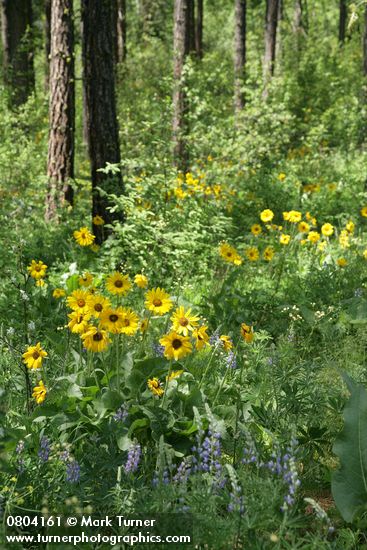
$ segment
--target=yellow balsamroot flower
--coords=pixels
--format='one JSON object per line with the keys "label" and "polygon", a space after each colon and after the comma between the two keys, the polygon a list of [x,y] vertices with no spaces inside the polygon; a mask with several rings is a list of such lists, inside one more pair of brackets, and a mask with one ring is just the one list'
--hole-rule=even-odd
{"label": "yellow balsamroot flower", "polygon": [[362,254],[363,254],[363,256],[367,261],[367,249],[365,249]]}
{"label": "yellow balsamroot flower", "polygon": [[135,274],[134,280],[135,284],[140,288],[146,288],[148,285],[148,279],[145,275],[141,274],[137,274],[136,276]]}
{"label": "yellow balsamroot flower", "polygon": [[87,287],[91,286],[93,282],[93,275],[88,272],[87,272],[83,274],[83,275],[79,277],[78,281],[80,286]]}
{"label": "yellow balsamroot flower", "polygon": [[327,245],[327,242],[325,241],[323,241],[318,244],[318,250],[321,252],[323,252],[325,249]]}
{"label": "yellow balsamroot flower", "polygon": [[346,226],[346,230],[350,233],[354,233],[355,227],[355,226],[354,222],[350,220],[351,221],[347,222]]}
{"label": "yellow balsamroot flower", "polygon": [[188,337],[189,331],[193,331],[196,326],[198,325],[199,317],[191,314],[191,307],[185,312],[184,306],[179,306],[176,310],[171,317],[171,319],[173,326],[173,330],[180,334]]}
{"label": "yellow balsamroot flower", "polygon": [[107,330],[114,334],[119,334],[123,326],[123,316],[124,312],[122,307],[119,307],[115,309],[107,309],[102,312],[99,318],[100,325],[102,328]]}
{"label": "yellow balsamroot flower", "polygon": [[221,335],[219,338],[225,350],[228,351],[232,349],[233,347],[233,343],[228,335]]}
{"label": "yellow balsamroot flower", "polygon": [[131,283],[128,275],[123,275],[117,271],[107,277],[106,284],[106,288],[109,293],[116,295],[125,295],[129,291],[131,287]]}
{"label": "yellow balsamroot flower", "polygon": [[121,308],[122,312],[122,318],[121,323],[122,325],[119,332],[123,334],[130,335],[130,336],[135,334],[139,327],[139,317],[134,311],[129,308]]}
{"label": "yellow balsamroot flower", "polygon": [[301,233],[308,233],[310,230],[310,226],[307,222],[301,221],[298,225],[298,231]]}
{"label": "yellow balsamroot flower", "polygon": [[44,279],[40,279],[36,280],[36,283],[35,283],[37,287],[41,287],[45,286],[46,283],[45,283]]}
{"label": "yellow balsamroot flower", "polygon": [[346,266],[348,263],[346,259],[342,257],[342,258],[337,259],[337,265],[342,268],[346,267]]}
{"label": "yellow balsamroot flower", "polygon": [[363,217],[367,217],[367,206],[364,206],[360,211],[360,213]]}
{"label": "yellow balsamroot flower", "polygon": [[208,327],[206,326],[202,326],[198,328],[196,328],[193,332],[193,336],[196,340],[195,345],[197,350],[201,350],[205,345],[210,346],[209,340],[209,336],[206,331],[207,331]]}
{"label": "yellow balsamroot flower", "polygon": [[42,262],[43,261],[38,261],[32,260],[30,265],[27,268],[28,271],[31,277],[37,280],[45,277],[47,268],[47,265]]}
{"label": "yellow balsamroot flower", "polygon": [[290,241],[291,238],[290,235],[286,234],[281,234],[281,235],[279,239],[280,244],[284,245],[288,245]]}
{"label": "yellow balsamroot flower", "polygon": [[265,259],[263,260],[270,261],[273,259],[275,252],[273,248],[274,247],[269,246],[267,247],[266,247],[263,253],[263,257]]}
{"label": "yellow balsamroot flower", "polygon": [[294,210],[292,210],[288,212],[289,216],[287,221],[291,222],[292,223],[297,223],[301,221],[302,217],[302,213],[298,211]]}
{"label": "yellow balsamroot flower", "polygon": [[95,236],[91,233],[87,227],[82,227],[78,230],[73,231],[73,235],[76,241],[79,245],[84,247],[92,245],[94,240],[95,240]]}
{"label": "yellow balsamroot flower", "polygon": [[349,238],[350,235],[347,230],[342,230],[339,236],[339,243],[342,248],[348,248],[350,247],[350,243]]}
{"label": "yellow balsamroot flower", "polygon": [[149,319],[146,318],[142,320],[140,324],[140,330],[143,334],[147,331],[149,324]]}
{"label": "yellow balsamroot flower", "polygon": [[273,211],[269,209],[264,209],[260,214],[260,218],[264,223],[268,223],[271,222],[274,216],[274,215]]}
{"label": "yellow balsamroot flower", "polygon": [[283,219],[286,221],[289,221],[290,213],[291,212],[285,211],[281,214],[283,215]]}
{"label": "yellow balsamroot flower", "polygon": [[43,359],[45,357],[49,354],[42,348],[39,342],[34,346],[29,346],[26,351],[22,356],[23,357],[23,361],[29,369],[33,369],[35,370],[41,368]]}
{"label": "yellow balsamroot flower", "polygon": [[233,247],[227,243],[222,243],[219,248],[219,253],[222,258],[226,261],[230,263],[232,263],[236,265],[241,265],[242,263],[242,259],[234,247]]}
{"label": "yellow balsamroot flower", "polygon": [[262,233],[262,227],[258,224],[253,224],[251,228],[251,233],[256,236]]}
{"label": "yellow balsamroot flower", "polygon": [[310,231],[307,237],[307,240],[314,244],[318,242],[320,238],[321,237],[319,232],[315,231]]}
{"label": "yellow balsamroot flower", "polygon": [[249,261],[253,262],[258,260],[259,258],[259,252],[257,248],[255,247],[251,247],[246,250],[246,255]]}
{"label": "yellow balsamroot flower", "polygon": [[180,376],[184,371],[185,370],[176,370],[178,371],[173,371],[166,377],[166,381],[169,382],[174,379]]}
{"label": "yellow balsamroot flower", "polygon": [[322,224],[321,231],[324,236],[330,236],[334,233],[334,229],[333,225],[329,223]]}
{"label": "yellow balsamroot flower", "polygon": [[73,291],[66,301],[69,308],[80,313],[84,313],[84,314],[88,313],[89,309],[87,302],[88,297],[90,296],[89,292],[85,290],[80,290],[78,289]]}
{"label": "yellow balsamroot flower", "polygon": [[162,289],[158,287],[150,290],[145,294],[145,307],[154,313],[159,315],[163,315],[169,311],[173,306],[172,301],[168,293],[167,293]]}
{"label": "yellow balsamroot flower", "polygon": [[37,404],[42,404],[45,399],[47,392],[47,390],[42,380],[38,381],[38,386],[35,386],[33,389],[32,397],[35,398]]}
{"label": "yellow balsamroot flower", "polygon": [[286,174],[281,172],[277,177],[278,180],[282,182],[286,179]]}
{"label": "yellow balsamroot flower", "polygon": [[88,326],[88,322],[91,316],[91,313],[83,314],[76,311],[71,312],[73,313],[67,314],[70,320],[67,326],[71,331],[73,333],[81,334],[85,332]]}
{"label": "yellow balsamroot flower", "polygon": [[245,323],[242,323],[241,326],[240,331],[241,335],[246,342],[246,343],[250,343],[252,342],[254,337],[253,328]]}
{"label": "yellow balsamroot flower", "polygon": [[177,360],[181,359],[192,352],[192,345],[190,341],[189,337],[181,335],[174,331],[173,331],[163,336],[158,342],[165,347],[164,356],[168,359],[172,359]]}
{"label": "yellow balsamroot flower", "polygon": [[100,226],[105,224],[105,222],[103,218],[99,215],[95,215],[92,219],[93,224],[97,226]]}
{"label": "yellow balsamroot flower", "polygon": [[55,299],[59,299],[65,296],[66,294],[65,290],[61,288],[56,288],[55,290],[54,288],[52,295]]}
{"label": "yellow balsamroot flower", "polygon": [[147,384],[148,387],[151,392],[159,397],[160,397],[164,394],[164,390],[160,381],[158,378],[155,377],[151,379],[148,379]]}
{"label": "yellow balsamroot flower", "polygon": [[91,294],[87,297],[86,301],[88,309],[88,312],[96,318],[99,318],[102,312],[103,312],[111,307],[111,303],[109,299],[101,295],[97,294]]}
{"label": "yellow balsamroot flower", "polygon": [[87,329],[81,336],[85,348],[93,352],[101,352],[105,350],[111,342],[111,340],[108,335],[107,331],[90,325]]}

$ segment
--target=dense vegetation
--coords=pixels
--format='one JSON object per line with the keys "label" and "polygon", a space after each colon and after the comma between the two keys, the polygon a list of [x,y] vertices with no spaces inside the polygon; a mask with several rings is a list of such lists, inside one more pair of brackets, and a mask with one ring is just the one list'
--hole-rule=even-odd
{"label": "dense vegetation", "polygon": [[[82,57],[79,2],[74,6],[76,87],[75,164],[72,176],[73,203],[64,202],[55,217],[44,214],[51,182],[46,167],[49,134],[48,97],[44,84],[43,2],[34,2],[34,45],[35,89],[22,104],[9,105],[9,84],[5,79],[0,91],[0,322],[0,422],[0,504],[4,527],[7,516],[34,512],[45,515],[101,514],[133,516],[175,513],[178,518],[194,518],[194,548],[303,549],[367,549],[366,520],[367,487],[366,264],[367,260],[366,81],[363,65],[364,2],[348,6],[344,41],[340,43],[338,3],[313,2],[295,29],[294,2],[284,1],[278,27],[274,76],[263,75],[265,1],[247,1],[246,60],[242,108],[234,110],[234,5],[230,0],[204,2],[203,58],[187,54],[180,83],[185,97],[185,163],[173,151],[172,131],[174,75],[173,68],[173,5],[158,0],[150,3],[149,18],[127,1],[127,55],[116,67],[116,95],[121,160],[99,168],[109,187],[100,190],[110,224],[95,209],[95,183],[89,171],[92,164],[83,135]],[[42,547],[12,543],[9,548]]]}

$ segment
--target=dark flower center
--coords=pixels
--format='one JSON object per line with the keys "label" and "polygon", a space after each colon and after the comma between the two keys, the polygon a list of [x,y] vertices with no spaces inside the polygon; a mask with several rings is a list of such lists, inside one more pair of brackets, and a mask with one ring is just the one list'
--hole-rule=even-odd
{"label": "dark flower center", "polygon": [[77,302],[78,306],[80,307],[84,307],[85,305],[85,300],[81,299],[80,298]]}
{"label": "dark flower center", "polygon": [[172,346],[174,350],[177,350],[182,347],[182,341],[179,339],[174,339],[172,342]]}
{"label": "dark flower center", "polygon": [[156,307],[158,307],[162,306],[162,301],[159,299],[154,299],[153,301],[153,305]]}
{"label": "dark flower center", "polygon": [[120,280],[116,280],[114,284],[116,286],[114,287],[121,288],[123,286],[123,282]]}
{"label": "dark flower center", "polygon": [[124,327],[125,326],[127,327],[130,326],[130,320],[126,318],[123,320]]}
{"label": "dark flower center", "polygon": [[112,322],[116,322],[118,319],[119,317],[117,316],[119,315],[113,314],[109,316],[110,321]]}
{"label": "dark flower center", "polygon": [[39,352],[38,351],[34,351],[32,355],[33,359],[37,360],[40,356]]}
{"label": "dark flower center", "polygon": [[100,332],[96,332],[93,336],[93,340],[96,341],[101,341],[103,338],[103,336]]}
{"label": "dark flower center", "polygon": [[100,312],[103,310],[103,306],[101,304],[97,303],[94,307],[95,311]]}
{"label": "dark flower center", "polygon": [[189,324],[189,320],[187,318],[183,317],[179,319],[179,324],[184,327],[185,327]]}

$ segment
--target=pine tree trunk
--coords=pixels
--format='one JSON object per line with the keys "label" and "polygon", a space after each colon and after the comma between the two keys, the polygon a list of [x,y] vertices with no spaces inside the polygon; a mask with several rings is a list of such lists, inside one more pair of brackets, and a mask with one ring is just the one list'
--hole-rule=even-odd
{"label": "pine tree trunk", "polygon": [[274,73],[275,64],[276,44],[277,26],[278,20],[279,0],[267,0],[266,9],[265,41],[264,71],[264,89],[263,96],[265,99],[268,95],[268,88],[270,80]]}
{"label": "pine tree trunk", "polygon": [[234,68],[235,77],[234,86],[234,98],[236,115],[240,113],[244,107],[245,99],[242,89],[244,82],[244,78],[246,59],[246,0],[235,0],[235,45]]}
{"label": "pine tree trunk", "polygon": [[191,53],[196,52],[195,31],[196,27],[195,22],[195,0],[187,0],[188,2],[188,15],[189,21],[188,21],[189,43],[189,53]]}
{"label": "pine tree trunk", "polygon": [[48,156],[48,189],[46,201],[46,220],[57,220],[65,200],[72,204],[73,194],[71,182],[74,176],[74,135],[75,111],[74,37],[73,0],[52,0],[50,63],[50,89],[49,120],[50,126]]}
{"label": "pine tree trunk", "polygon": [[126,0],[118,0],[118,9],[117,30],[118,52],[118,62],[125,62],[127,53],[126,40]]}
{"label": "pine tree trunk", "polygon": [[50,64],[51,37],[51,0],[45,0],[45,22],[44,26],[45,42],[45,89],[47,93],[49,89]]}
{"label": "pine tree trunk", "polygon": [[347,14],[347,0],[340,0],[339,5],[339,41],[342,45],[345,41],[346,26]]}
{"label": "pine tree trunk", "polygon": [[186,139],[187,127],[185,119],[187,108],[187,100],[186,93],[184,89],[183,70],[186,58],[189,52],[189,11],[188,0],[175,0],[174,13],[174,80],[173,103],[173,133],[174,155],[175,164],[180,170],[185,171],[188,166],[188,156]]}
{"label": "pine tree trunk", "polygon": [[195,33],[195,44],[196,54],[198,59],[202,59],[203,55],[203,14],[204,16],[203,9],[203,0],[197,0],[196,20]]}
{"label": "pine tree trunk", "polygon": [[9,89],[11,104],[16,107],[26,102],[27,99],[34,89],[33,43],[32,38],[32,7],[31,0],[1,0],[2,16],[2,34],[4,71],[5,81]]}
{"label": "pine tree trunk", "polygon": [[[92,216],[100,215],[108,225],[117,219],[122,220],[123,216],[109,211],[113,204],[108,196],[103,196],[97,188],[101,188],[106,193],[119,195],[124,191],[120,171],[116,174],[100,172],[99,170],[106,168],[107,163],[120,164],[120,154],[118,125],[116,111],[114,59],[114,50],[113,35],[111,27],[112,21],[112,6],[110,0],[82,0],[83,48],[83,78],[85,93],[86,119],[87,126],[89,155],[91,163],[92,181]],[[93,229],[97,243],[101,243],[106,237],[108,232],[103,230],[103,226],[93,224]]]}

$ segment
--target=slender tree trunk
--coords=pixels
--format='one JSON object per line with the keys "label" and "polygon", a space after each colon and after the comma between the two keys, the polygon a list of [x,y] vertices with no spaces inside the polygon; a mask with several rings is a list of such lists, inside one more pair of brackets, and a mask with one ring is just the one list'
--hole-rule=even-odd
{"label": "slender tree trunk", "polygon": [[343,44],[345,41],[346,28],[347,12],[347,0],[340,0],[339,3],[339,36],[338,34],[340,44]]}
{"label": "slender tree trunk", "polygon": [[50,89],[49,120],[50,124],[48,156],[48,189],[46,201],[46,220],[57,220],[65,200],[72,204],[73,192],[70,181],[74,178],[74,135],[75,111],[74,37],[73,0],[52,0],[51,35],[50,62]]}
{"label": "slender tree trunk", "polygon": [[126,59],[127,50],[126,43],[126,0],[118,0],[118,7],[117,30],[118,54],[118,62],[124,62]]}
{"label": "slender tree trunk", "polygon": [[266,9],[265,41],[264,71],[264,89],[263,96],[265,99],[268,95],[268,88],[271,78],[274,73],[275,64],[276,44],[277,26],[278,20],[279,0],[267,0]]}
{"label": "slender tree trunk", "polygon": [[[112,6],[110,0],[82,0],[82,13],[83,35],[82,41],[83,49],[83,78],[85,93],[86,118],[88,135],[88,147],[91,164],[92,180],[92,216],[100,215],[108,225],[118,219],[122,220],[123,216],[109,210],[113,205],[111,200],[105,193],[119,195],[124,191],[120,171],[116,174],[111,172],[107,173],[99,171],[105,168],[108,163],[115,164],[120,164],[120,152],[118,126],[116,111],[114,59],[114,50],[113,35],[111,27],[112,21]],[[100,243],[106,238],[108,231],[103,231],[103,226],[93,225],[96,242]],[[99,192],[98,188],[102,188],[103,194]]]}
{"label": "slender tree trunk", "polygon": [[195,32],[196,28],[195,21],[195,0],[187,0],[188,2],[188,15],[189,21],[188,21],[189,43],[189,53],[197,52],[196,51]]}
{"label": "slender tree trunk", "polygon": [[45,87],[46,93],[49,89],[50,64],[51,37],[51,0],[45,0],[45,22],[44,26],[45,42]]}
{"label": "slender tree trunk", "polygon": [[203,7],[203,0],[197,0],[196,20],[195,33],[195,44],[196,54],[198,59],[202,59],[203,55],[203,14],[204,16]]}
{"label": "slender tree trunk", "polygon": [[188,0],[175,0],[174,11],[174,80],[173,103],[173,133],[174,155],[175,164],[180,170],[185,171],[188,165],[188,156],[186,138],[187,128],[185,118],[187,107],[187,99],[184,87],[183,74],[183,70],[186,58],[189,52],[189,9]]}
{"label": "slender tree trunk", "polygon": [[298,34],[303,32],[304,27],[303,26],[303,5],[302,0],[295,0],[294,8],[293,27],[293,31]]}
{"label": "slender tree trunk", "polygon": [[234,68],[235,77],[234,86],[234,97],[236,114],[240,113],[244,106],[245,100],[244,93],[242,89],[244,82],[244,78],[246,59],[246,0],[235,0],[235,45]]}
{"label": "slender tree trunk", "polygon": [[5,81],[9,89],[11,102],[13,106],[18,106],[26,102],[27,99],[34,89],[33,43],[32,38],[32,7],[31,0],[1,0],[2,16],[2,29],[3,57]]}
{"label": "slender tree trunk", "polygon": [[367,2],[365,6],[364,23],[364,27],[363,46],[363,68],[364,74],[367,78]]}

